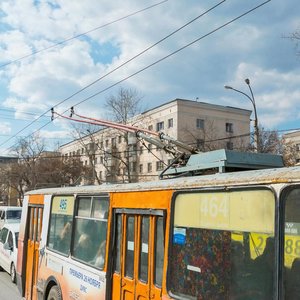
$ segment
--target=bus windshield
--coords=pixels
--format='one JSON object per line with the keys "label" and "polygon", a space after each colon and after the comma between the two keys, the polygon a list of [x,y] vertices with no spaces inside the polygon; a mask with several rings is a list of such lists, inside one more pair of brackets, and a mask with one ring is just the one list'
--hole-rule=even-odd
{"label": "bus windshield", "polygon": [[175,198],[174,215],[174,223],[170,257],[170,266],[168,282],[172,294],[190,299],[270,299],[273,294],[273,281],[275,267],[274,250],[275,206],[275,197],[272,191],[265,189],[254,189],[256,190],[200,192],[181,193]]}

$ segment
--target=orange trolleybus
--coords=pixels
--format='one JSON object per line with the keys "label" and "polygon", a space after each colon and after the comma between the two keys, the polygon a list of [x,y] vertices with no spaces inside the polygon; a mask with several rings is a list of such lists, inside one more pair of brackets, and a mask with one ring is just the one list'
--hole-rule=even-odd
{"label": "orange trolleybus", "polygon": [[22,295],[25,299],[94,299],[132,300],[172,299],[298,299],[300,270],[300,167],[290,167],[175,178],[156,182],[56,188],[36,190],[27,193],[24,199],[19,240],[19,247],[17,267],[17,282]]}

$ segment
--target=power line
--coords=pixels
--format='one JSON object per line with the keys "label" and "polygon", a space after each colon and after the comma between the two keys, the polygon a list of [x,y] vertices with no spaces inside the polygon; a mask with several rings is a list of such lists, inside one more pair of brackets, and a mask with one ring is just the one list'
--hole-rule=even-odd
{"label": "power line", "polygon": [[[148,69],[157,64],[174,55],[178,53],[199,41],[209,36],[227,26],[241,18],[245,16],[259,8],[271,1],[272,0],[267,0],[260,4],[247,11],[242,14],[219,26],[214,29],[206,34],[205,34],[191,42],[158,60],[139,70],[124,78],[102,90],[80,101],[73,106],[77,106],[112,88],[121,83]],[[34,122],[32,122],[13,136],[13,137],[3,142],[0,146],[6,143],[18,134],[30,126]],[[76,95],[84,89],[88,88],[85,87],[55,106],[55,107],[67,100]],[[35,131],[30,135],[32,135],[45,127],[51,123],[50,121]],[[69,110],[67,110],[62,113],[65,113]],[[219,2],[222,3],[223,1]],[[46,111],[49,112],[50,110]]]}
{"label": "power line", "polygon": [[0,65],[0,68],[2,68],[13,63],[17,62],[35,55],[40,53],[58,46],[66,43],[72,40],[86,35],[90,33],[103,28],[110,25],[135,15],[142,12],[150,9],[154,7],[162,4],[168,1],[169,0],[165,0],[134,12],[122,17],[115,20],[99,26],[80,34],[71,37],[56,43],[50,46],[34,51],[31,53],[23,56],[14,60],[8,62],[4,64]]}
{"label": "power line", "polygon": [[[23,111],[18,110],[18,112],[24,114],[34,116],[39,116],[39,114],[37,113],[35,113]],[[16,110],[8,109],[4,108],[0,108],[0,111],[15,113],[16,113]]]}
{"label": "power line", "polygon": [[[178,53],[199,41],[209,36],[225,27],[243,17],[246,15],[262,6],[271,1],[272,0],[268,0],[257,6],[234,18],[204,35],[191,42],[169,54],[160,59],[159,59],[143,68],[122,79],[117,82],[98,92],[84,99],[73,105],[73,107],[77,106],[89,100],[102,93],[123,82],[148,69],[153,66]],[[49,124],[52,122],[48,122],[45,126]],[[65,113],[69,110],[67,110],[62,113]]]}
{"label": "power line", "polygon": [[[133,60],[140,56],[154,47],[168,38],[184,28],[190,24],[195,21],[226,1],[227,0],[223,0],[216,5],[215,5],[198,16],[171,33],[166,36],[137,54],[115,68],[110,71],[89,84],[85,86],[81,89],[72,94],[55,105],[54,108],[58,106],[77,95],[101,80],[113,73]],[[0,146],[4,145],[6,143],[29,127],[33,124],[39,119],[47,114],[52,109],[49,109],[38,117],[38,118],[34,120],[28,124],[22,129],[20,130],[13,136],[9,139],[3,142]],[[42,127],[35,131],[33,134],[46,126],[52,122],[48,122]],[[98,93],[91,97],[93,97],[99,94],[100,93]],[[108,88],[108,89],[116,85],[116,84],[112,86]]]}

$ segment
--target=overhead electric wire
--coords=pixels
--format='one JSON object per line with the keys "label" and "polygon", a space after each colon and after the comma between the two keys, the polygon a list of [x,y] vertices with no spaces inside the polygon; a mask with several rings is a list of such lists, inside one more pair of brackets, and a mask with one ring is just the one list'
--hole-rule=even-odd
{"label": "overhead electric wire", "polygon": [[103,28],[110,25],[118,22],[125,19],[142,12],[152,8],[159,5],[163,4],[163,3],[168,1],[169,0],[164,0],[162,1],[142,9],[134,12],[122,17],[115,20],[99,26],[80,34],[71,37],[56,43],[50,46],[31,52],[33,53],[28,54],[16,59],[1,65],[0,64],[0,68],[2,68],[13,63],[17,62],[26,58],[28,58],[42,52],[58,46],[66,43],[72,40],[86,35],[90,33]]}
{"label": "overhead electric wire", "polygon": [[[93,85],[116,71],[130,62],[140,56],[168,38],[184,28],[190,24],[195,21],[226,1],[227,0],[223,0],[207,10],[198,16],[182,26],[177,29],[158,41],[132,57],[123,63],[113,69],[107,73],[82,88],[61,101],[54,106],[53,105],[54,108],[69,100],[80,93]],[[38,118],[34,120],[28,124],[9,139],[3,142],[0,146],[4,145],[6,143],[13,138],[36,122],[39,119],[47,114],[52,109],[49,109],[38,117]],[[37,130],[37,131],[45,127],[43,125],[43,127]],[[46,123],[45,126],[46,126],[50,123]]]}
{"label": "overhead electric wire", "polygon": [[[209,36],[225,27],[255,10],[262,6],[271,1],[272,0],[268,0],[258,5],[242,14],[219,26],[206,34],[205,34],[191,42],[180,48],[161,58],[141,69],[122,79],[102,90],[80,101],[73,105],[73,107],[77,106],[89,100],[102,93],[123,82],[148,69],[153,66],[157,64],[174,55],[192,45],[208,36]],[[68,111],[67,109],[64,113]],[[47,124],[48,124],[52,122],[48,122]]]}
{"label": "overhead electric wire", "polygon": [[[74,105],[73,106],[77,106],[104,92],[121,83],[148,69],[153,66],[174,55],[190,46],[203,39],[209,36],[227,26],[250,13],[266,4],[272,0],[267,0],[262,3],[248,10],[242,14],[219,26],[214,29],[191,42],[182,47],[159,59],[145,67],[120,80],[117,82],[100,91],[80,101]],[[32,135],[47,126],[52,122],[50,121],[31,134]],[[31,123],[24,128],[18,132],[15,136],[19,133],[21,132],[31,125]],[[7,139],[4,143],[0,144],[0,146],[1,146],[10,140],[11,139]],[[62,113],[69,111],[67,110]],[[76,93],[77,95],[80,91]],[[71,98],[70,96],[68,99]],[[46,111],[49,112],[50,110]]]}

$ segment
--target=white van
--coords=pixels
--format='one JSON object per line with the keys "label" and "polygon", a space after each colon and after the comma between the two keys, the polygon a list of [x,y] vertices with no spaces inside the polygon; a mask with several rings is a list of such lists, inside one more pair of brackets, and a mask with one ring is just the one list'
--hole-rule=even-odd
{"label": "white van", "polygon": [[12,282],[16,283],[16,268],[17,262],[18,244],[18,240],[19,230],[20,224],[5,224],[0,231],[0,270],[3,269],[10,274]]}
{"label": "white van", "polygon": [[2,228],[4,224],[11,223],[20,223],[21,217],[22,207],[14,206],[0,206],[0,229]]}

